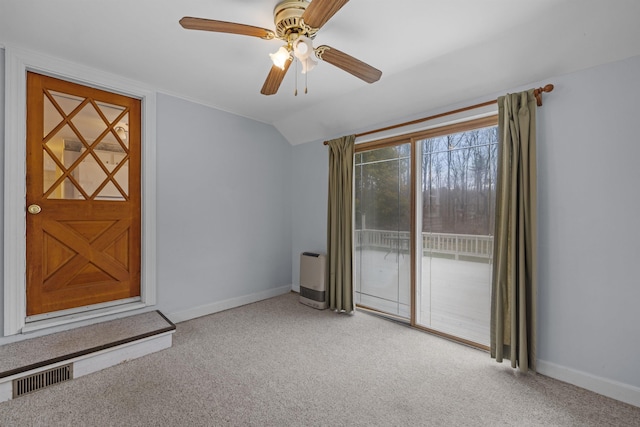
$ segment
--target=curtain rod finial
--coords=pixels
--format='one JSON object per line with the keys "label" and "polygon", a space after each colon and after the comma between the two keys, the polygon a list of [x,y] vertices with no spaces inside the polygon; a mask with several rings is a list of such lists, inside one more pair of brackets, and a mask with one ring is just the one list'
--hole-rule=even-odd
{"label": "curtain rod finial", "polygon": [[554,89],[554,85],[552,84],[548,84],[543,87],[535,89],[534,91],[534,95],[536,98],[537,102],[537,106],[542,106],[542,93],[545,92],[550,92]]}

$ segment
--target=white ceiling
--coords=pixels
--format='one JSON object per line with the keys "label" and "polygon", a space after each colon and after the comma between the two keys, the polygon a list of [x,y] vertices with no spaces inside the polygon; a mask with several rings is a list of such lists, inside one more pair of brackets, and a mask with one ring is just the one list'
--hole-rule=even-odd
{"label": "white ceiling", "polygon": [[185,30],[177,22],[183,15],[242,23],[274,29],[272,12],[277,0],[0,0],[0,45],[14,46],[41,52],[146,83],[160,91],[274,125],[291,144],[331,138],[442,107],[535,82],[554,76],[640,54],[640,0],[351,0],[318,32],[313,45],[330,45],[383,71],[381,80],[370,85],[322,61],[308,76],[308,94],[304,95],[304,75],[298,74],[299,95],[294,97],[295,75],[293,65],[275,96],[264,96],[259,93],[271,65],[268,54],[277,50],[281,42],[236,35]]}

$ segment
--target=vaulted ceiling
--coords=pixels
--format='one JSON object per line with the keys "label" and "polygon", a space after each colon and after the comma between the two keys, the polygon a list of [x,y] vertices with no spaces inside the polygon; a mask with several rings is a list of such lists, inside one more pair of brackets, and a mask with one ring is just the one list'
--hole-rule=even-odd
{"label": "vaulted ceiling", "polygon": [[[304,93],[305,77],[292,66],[275,96],[260,95],[260,89],[272,65],[268,54],[276,51],[283,42],[236,35],[182,29],[178,22],[185,15],[273,28],[273,10],[279,0],[0,0],[0,45],[33,50],[145,83],[158,90],[273,125],[293,144],[330,138],[482,96],[539,81],[554,76],[640,54],[640,0],[407,0],[403,1],[351,0],[319,31],[313,45],[330,45],[382,70],[382,79],[370,85],[322,60],[307,76],[308,94]],[[294,96],[297,75],[298,96]]]}

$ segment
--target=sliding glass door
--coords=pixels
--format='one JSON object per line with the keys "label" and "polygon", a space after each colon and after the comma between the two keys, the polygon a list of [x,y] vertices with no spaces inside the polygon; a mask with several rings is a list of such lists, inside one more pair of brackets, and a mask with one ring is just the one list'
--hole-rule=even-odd
{"label": "sliding glass door", "polygon": [[356,304],[409,319],[411,303],[411,253],[410,248],[411,214],[411,145],[407,143],[358,153],[355,157],[355,260]]}
{"label": "sliding glass door", "polygon": [[405,319],[415,326],[482,346],[489,346],[490,291],[493,238],[497,149],[497,130],[495,116],[393,139],[356,146],[355,167],[355,273],[356,303],[360,306]]}
{"label": "sliding glass door", "polygon": [[497,145],[496,140],[496,127],[487,127],[417,141],[421,152],[420,171],[420,196],[419,222],[421,249],[418,265],[421,271],[418,277],[416,307],[416,324],[472,342],[489,346],[491,262],[493,239]]}

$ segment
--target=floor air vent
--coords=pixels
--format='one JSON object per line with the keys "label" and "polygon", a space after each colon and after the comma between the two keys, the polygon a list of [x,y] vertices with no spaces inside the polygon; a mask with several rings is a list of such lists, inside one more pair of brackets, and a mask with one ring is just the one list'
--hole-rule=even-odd
{"label": "floor air vent", "polygon": [[13,398],[17,397],[69,380],[73,378],[73,373],[72,364],[68,364],[62,366],[44,371],[25,377],[13,380]]}

